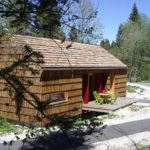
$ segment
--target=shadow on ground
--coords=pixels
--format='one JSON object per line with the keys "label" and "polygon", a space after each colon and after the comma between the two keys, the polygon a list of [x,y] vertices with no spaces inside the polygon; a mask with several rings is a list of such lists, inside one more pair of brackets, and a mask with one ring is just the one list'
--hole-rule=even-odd
{"label": "shadow on ground", "polygon": [[[139,120],[125,123],[108,126],[106,128],[99,130],[97,130],[89,135],[81,136],[76,136],[78,135],[74,132],[70,133],[68,138],[65,133],[61,132],[51,133],[50,135],[44,136],[38,136],[34,139],[29,139],[24,145],[22,149],[23,150],[60,150],[73,149],[81,147],[81,149],[92,149],[92,143],[98,142],[102,142],[108,140],[125,136],[128,136],[133,134],[145,132],[150,131],[150,119],[146,119],[142,120]],[[21,147],[21,141],[16,141],[10,148],[10,149],[7,146],[4,148],[1,143],[0,146],[0,150],[16,150],[20,149],[19,150],[21,149],[17,147],[20,145]]]}
{"label": "shadow on ground", "polygon": [[51,135],[45,136],[39,136],[34,139],[30,140],[27,141],[23,147],[22,150],[61,150],[68,149],[72,148],[73,149],[79,146],[81,146],[84,141],[84,138],[83,137],[79,137],[71,135],[69,137],[67,136],[63,133],[52,133]]}
{"label": "shadow on ground", "polygon": [[[69,139],[62,133],[60,134],[57,133],[49,136],[50,137],[37,137],[34,141],[30,141],[26,143],[24,149],[22,150],[26,150],[30,149],[35,150],[41,149],[46,150],[56,150],[73,149],[82,146],[87,148],[87,147],[92,149],[91,143],[99,142],[121,137],[143,132],[150,131],[150,119],[143,119],[145,120],[141,120],[130,122],[120,124],[109,126],[103,129],[96,132],[94,132],[90,135],[87,135],[82,137],[78,137],[74,135],[71,135]],[[33,146],[34,148],[31,147]]]}

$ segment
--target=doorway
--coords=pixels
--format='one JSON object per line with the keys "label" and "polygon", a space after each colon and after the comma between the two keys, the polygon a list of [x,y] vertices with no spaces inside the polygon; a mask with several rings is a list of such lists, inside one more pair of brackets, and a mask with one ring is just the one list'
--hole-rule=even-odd
{"label": "doorway", "polygon": [[93,91],[95,90],[94,83],[94,75],[89,75],[89,88],[88,86],[89,92],[89,100],[87,101],[90,101],[94,100]]}
{"label": "doorway", "polygon": [[97,74],[87,74],[83,75],[82,90],[82,94],[84,103],[86,104],[90,101],[94,100],[95,99],[93,95],[93,91],[97,91],[99,93],[103,91],[105,89],[108,76],[108,74],[106,73],[99,73]]}

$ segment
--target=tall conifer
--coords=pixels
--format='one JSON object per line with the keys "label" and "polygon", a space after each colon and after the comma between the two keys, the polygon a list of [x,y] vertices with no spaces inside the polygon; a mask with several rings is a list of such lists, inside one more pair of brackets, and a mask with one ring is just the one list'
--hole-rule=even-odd
{"label": "tall conifer", "polygon": [[134,3],[131,13],[129,17],[129,21],[130,20],[134,22],[136,22],[140,17],[137,6],[136,7],[136,3]]}

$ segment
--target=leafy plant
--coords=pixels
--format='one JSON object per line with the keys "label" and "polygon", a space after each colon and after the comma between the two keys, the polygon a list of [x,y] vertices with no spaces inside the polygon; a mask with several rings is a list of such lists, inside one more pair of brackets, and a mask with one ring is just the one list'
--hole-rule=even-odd
{"label": "leafy plant", "polygon": [[13,132],[17,130],[17,127],[9,123],[8,122],[6,119],[2,118],[0,118],[0,133],[2,134],[10,132]]}

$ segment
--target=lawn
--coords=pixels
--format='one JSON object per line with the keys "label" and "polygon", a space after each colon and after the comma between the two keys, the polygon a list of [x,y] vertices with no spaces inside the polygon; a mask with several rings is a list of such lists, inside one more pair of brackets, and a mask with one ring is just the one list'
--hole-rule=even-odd
{"label": "lawn", "polygon": [[0,118],[0,134],[2,134],[16,131],[17,127],[12,124],[9,123],[6,119],[2,118]]}
{"label": "lawn", "polygon": [[138,150],[150,150],[150,146],[145,146],[140,149]]}
{"label": "lawn", "polygon": [[138,92],[136,91],[139,90],[139,92],[143,92],[145,90],[137,86],[128,85],[127,88],[127,92],[132,93]]}

